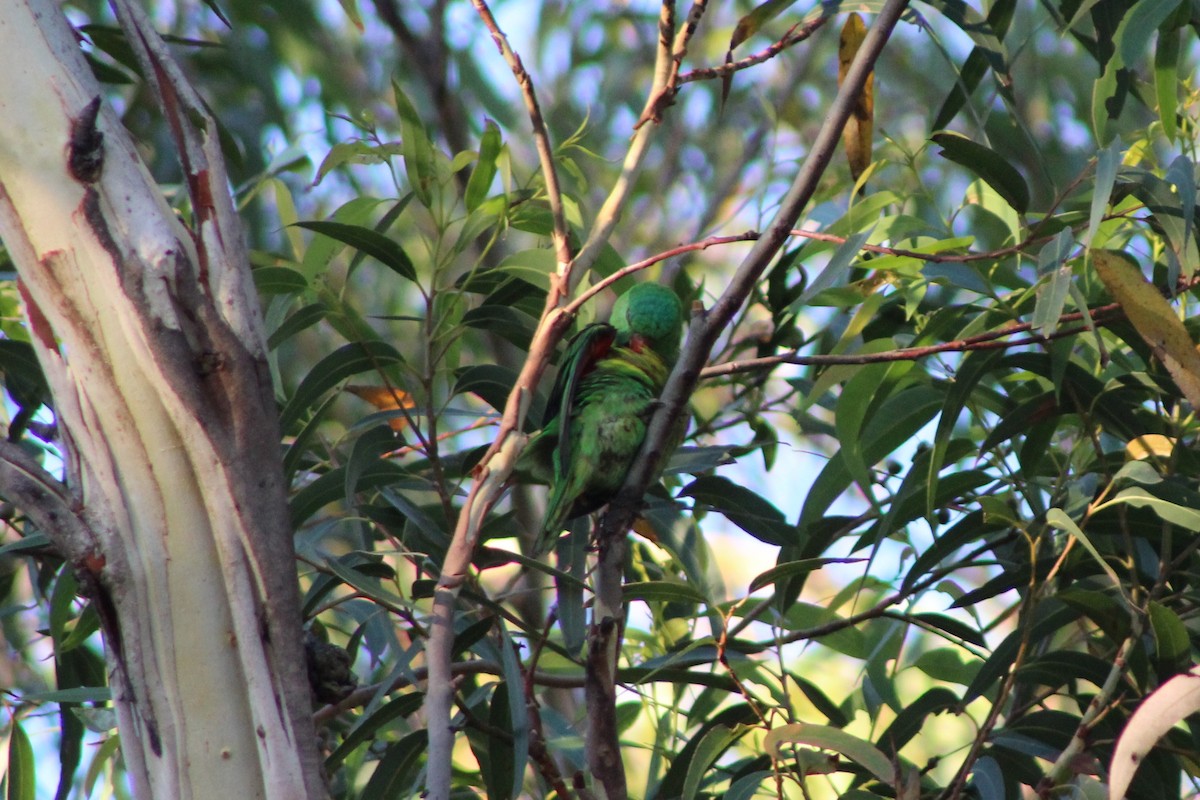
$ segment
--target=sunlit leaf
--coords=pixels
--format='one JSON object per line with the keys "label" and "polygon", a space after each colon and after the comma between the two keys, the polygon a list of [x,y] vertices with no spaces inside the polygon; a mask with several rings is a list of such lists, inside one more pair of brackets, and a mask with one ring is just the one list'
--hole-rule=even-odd
{"label": "sunlit leaf", "polygon": [[778,758],[782,744],[803,744],[837,752],[868,770],[878,780],[887,785],[896,785],[896,770],[885,754],[869,743],[837,728],[801,723],[794,723],[773,728],[764,736],[763,747],[772,757]]}
{"label": "sunlit leaf", "polygon": [[740,19],[736,25],[728,49],[733,50],[759,31],[765,24],[796,3],[796,0],[764,0],[751,11]]}
{"label": "sunlit leaf", "polygon": [[750,583],[747,590],[750,594],[766,586],[801,575],[807,574],[828,564],[835,563],[859,563],[866,560],[859,558],[814,558],[782,563],[758,575]]}
{"label": "sunlit leaf", "polygon": [[1163,363],[1193,408],[1200,409],[1200,355],[1187,330],[1172,307],[1156,288],[1146,280],[1138,266],[1122,253],[1103,250],[1091,250],[1091,256],[1099,276],[1157,358]]}

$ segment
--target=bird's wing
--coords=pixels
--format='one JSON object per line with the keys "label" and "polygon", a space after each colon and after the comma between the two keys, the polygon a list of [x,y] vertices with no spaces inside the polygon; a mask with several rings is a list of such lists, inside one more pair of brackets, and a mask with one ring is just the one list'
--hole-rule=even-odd
{"label": "bird's wing", "polygon": [[570,462],[570,426],[573,412],[582,379],[594,369],[596,363],[608,355],[616,338],[616,329],[606,323],[595,323],[584,328],[570,341],[559,368],[558,374],[543,416],[543,429],[557,418],[559,433],[554,458],[553,470],[556,482],[564,475]]}

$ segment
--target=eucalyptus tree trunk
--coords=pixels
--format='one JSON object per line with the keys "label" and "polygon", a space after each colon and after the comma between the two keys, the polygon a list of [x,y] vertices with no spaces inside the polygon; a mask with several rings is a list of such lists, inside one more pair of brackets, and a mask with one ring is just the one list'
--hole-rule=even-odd
{"label": "eucalyptus tree trunk", "polygon": [[100,102],[100,91],[56,2],[52,0],[0,0],[0,234],[17,268],[31,336],[49,383],[65,454],[66,483],[59,483],[11,445],[0,450],[0,492],[23,508],[71,562],[100,615],[125,761],[140,799],[323,797],[301,642],[299,603],[280,457],[276,406],[268,372],[262,323],[212,121],[141,12],[130,0],[113,1],[122,27],[175,135],[191,203],[189,229],[165,202],[115,115]]}

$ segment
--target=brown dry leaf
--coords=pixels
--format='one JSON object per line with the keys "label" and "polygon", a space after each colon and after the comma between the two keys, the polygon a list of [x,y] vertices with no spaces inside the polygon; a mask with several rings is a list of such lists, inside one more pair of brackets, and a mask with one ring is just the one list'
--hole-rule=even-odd
{"label": "brown dry leaf", "polygon": [[639,516],[633,523],[633,531],[654,544],[658,544],[659,540],[657,534],[649,521],[643,517]]}
{"label": "brown dry leaf", "polygon": [[[346,390],[363,399],[381,411],[395,411],[401,409],[411,409],[415,407],[415,402],[410,394],[396,388],[384,386],[346,385]],[[394,432],[401,433],[407,425],[407,419],[402,414],[389,418],[389,425]]]}
{"label": "brown dry leaf", "polygon": [[[867,75],[866,81],[843,131],[843,142],[852,175],[856,181],[871,163],[872,151],[874,98],[872,72]],[[866,28],[862,18],[858,13],[851,13],[841,32],[839,43],[839,53],[838,86],[842,85],[849,69],[866,35]]]}
{"label": "brown dry leaf", "polygon": [[1142,338],[1146,341],[1157,358],[1161,361],[1194,409],[1200,409],[1200,354],[1183,324],[1170,304],[1155,287],[1146,280],[1139,267],[1124,254],[1116,251],[1093,249],[1090,254],[1101,279]]}

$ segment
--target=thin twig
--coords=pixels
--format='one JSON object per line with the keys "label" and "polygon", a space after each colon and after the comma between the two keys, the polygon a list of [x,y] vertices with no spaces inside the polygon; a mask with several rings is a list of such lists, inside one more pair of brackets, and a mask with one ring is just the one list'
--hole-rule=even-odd
{"label": "thin twig", "polygon": [[510,67],[519,86],[529,115],[534,139],[545,181],[548,201],[553,222],[552,239],[561,274],[571,262],[571,255],[561,193],[553,157],[553,150],[532,79],[518,54],[513,51],[505,35],[500,29],[485,0],[471,0],[474,7],[490,33],[501,54]]}
{"label": "thin twig", "polygon": [[[720,335],[756,285],[759,279],[789,237],[794,224],[812,196],[837,147],[846,122],[880,51],[907,5],[907,0],[887,0],[862,46],[814,142],[810,154],[783,200],[775,219],[742,262],[729,285],[708,314],[694,315],[686,344],[662,394],[661,405],[650,422],[644,443],[621,489],[602,517],[597,530],[598,561],[595,576],[595,596],[589,638],[587,699],[589,704],[589,765],[594,773],[610,765],[603,763],[619,745],[605,720],[614,715],[616,662],[619,654],[623,617],[621,578],[627,544],[626,535],[647,486],[658,470],[670,432],[697,383],[701,369]],[[639,135],[654,126],[642,126]],[[622,791],[607,796],[623,797]],[[623,776],[618,790],[624,790]]]}
{"label": "thin twig", "polygon": [[[803,356],[794,351],[778,355],[728,362],[706,368],[700,373],[702,380],[743,372],[767,369],[786,363],[808,366],[855,365],[917,360],[945,352],[965,352],[975,350],[1004,349],[1032,344],[1044,344],[1056,339],[1076,335],[1090,329],[1085,325],[1059,329],[1049,334],[1037,334],[1009,341],[999,341],[1005,337],[1030,330],[1033,323],[1015,323],[1010,326],[963,339],[937,344],[870,353],[815,355]],[[1103,313],[1099,318],[1093,317],[1095,326],[1102,326],[1125,318],[1118,304],[1109,304],[1093,311],[1093,315]],[[1083,314],[1074,312],[1064,317],[1080,318]]]}
{"label": "thin twig", "polygon": [[1082,716],[1070,741],[1038,784],[1036,791],[1039,797],[1047,798],[1054,795],[1054,789],[1065,780],[1073,777],[1076,761],[1087,745],[1090,732],[1100,717],[1107,712],[1121,682],[1129,668],[1127,658],[1132,648],[1139,642],[1144,626],[1145,615],[1137,608],[1130,608],[1131,623],[1128,636],[1120,646],[1106,679]]}
{"label": "thin twig", "polygon": [[622,490],[610,505],[602,521],[600,534],[601,544],[625,533],[646,487],[656,472],[674,421],[682,411],[700,377],[702,367],[718,337],[749,295],[764,271],[790,236],[795,222],[815,190],[819,180],[837,148],[845,122],[879,53],[907,4],[907,0],[888,0],[870,30],[814,142],[809,156],[782,202],[776,217],[742,262],[727,289],[709,312],[694,316],[688,338],[661,398],[661,406],[652,418],[642,450],[632,467]]}
{"label": "thin twig", "polygon": [[485,516],[502,495],[524,442],[519,433],[534,390],[571,318],[557,308],[568,290],[572,262],[552,149],[531,78],[499,27],[484,0],[471,0],[517,80],[526,103],[542,168],[553,221],[553,239],[559,270],[551,278],[543,312],[524,363],[507,400],[495,439],[475,470],[475,480],[460,511],[434,594],[426,652],[429,671],[424,711],[428,722],[428,768],[426,778],[426,796],[434,800],[449,800],[452,774],[451,764],[455,733],[451,721],[454,691],[452,664],[455,606],[459,591],[468,577],[471,561]]}
{"label": "thin twig", "polygon": [[710,80],[724,77],[768,61],[783,50],[807,39],[827,22],[830,17],[823,12],[822,15],[812,20],[794,25],[781,39],[759,52],[735,61],[728,62],[716,67],[695,69],[679,76],[677,83],[683,84],[701,80]]}
{"label": "thin twig", "polygon": [[709,237],[701,241],[677,246],[617,270],[581,293],[563,308],[565,313],[574,314],[583,304],[602,291],[627,276],[646,269],[655,264],[688,252],[704,250],[717,245],[756,240],[760,235],[754,231],[748,231],[741,234]]}
{"label": "thin twig", "polygon": [[[656,126],[643,126],[635,132],[622,164],[621,171],[594,221],[587,239],[575,257],[569,283],[574,283],[577,277],[592,266],[609,240],[624,209],[641,168],[651,137]],[[663,2],[659,23],[659,37],[653,81],[648,94],[645,109],[651,109],[669,78],[672,61],[671,40],[673,36],[673,3]]]}

